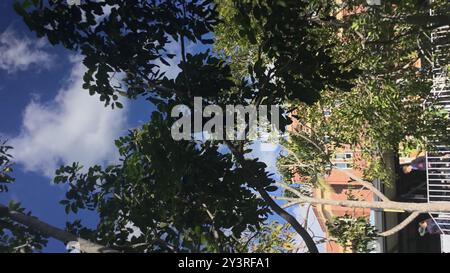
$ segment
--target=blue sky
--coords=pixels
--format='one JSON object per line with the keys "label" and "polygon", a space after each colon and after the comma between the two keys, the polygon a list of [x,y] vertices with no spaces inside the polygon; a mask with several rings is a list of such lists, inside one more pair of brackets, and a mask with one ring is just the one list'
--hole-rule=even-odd
{"label": "blue sky", "polygon": [[[87,91],[81,89],[81,78],[83,67],[75,54],[59,46],[53,47],[44,39],[37,39],[36,35],[29,30],[12,8],[12,1],[0,1],[0,136],[16,148],[12,152],[15,162],[14,175],[16,180],[7,194],[0,194],[0,202],[4,204],[11,200],[19,201],[36,216],[45,221],[59,227],[64,227],[66,221],[75,218],[65,214],[63,207],[58,204],[65,194],[64,186],[51,185],[53,171],[58,164],[79,161],[86,165],[97,164],[105,164],[118,158],[114,146],[114,139],[126,133],[129,128],[135,127],[147,120],[153,108],[150,104],[142,100],[125,103],[124,109],[112,111],[104,107],[98,99],[90,97]],[[96,218],[94,214],[83,212],[75,217],[81,218],[86,225],[95,224]],[[52,239],[46,251],[64,251],[64,245]]]}
{"label": "blue sky", "polygon": [[[105,164],[117,160],[117,153],[114,147],[114,139],[127,133],[128,129],[138,126],[147,120],[154,107],[144,100],[124,101],[124,109],[113,111],[106,107],[96,98],[91,97],[81,88],[83,69],[79,56],[59,46],[53,47],[44,39],[38,39],[34,33],[30,32],[19,16],[12,10],[12,1],[0,1],[0,137],[9,140],[9,144],[15,148],[12,153],[16,164],[14,170],[15,181],[7,194],[0,194],[0,203],[4,204],[11,200],[16,200],[42,220],[58,227],[64,227],[67,220],[81,219],[85,225],[93,225],[97,222],[95,214],[83,211],[77,215],[66,215],[62,206],[58,204],[65,194],[65,187],[51,183],[54,170],[61,164],[67,164],[77,161],[86,166],[94,164]],[[271,171],[275,171],[275,157],[280,147],[257,143],[255,147],[254,156],[258,157],[268,164]],[[65,246],[57,241],[51,240],[45,252],[64,252]],[[297,208],[294,212],[299,218],[303,214],[302,209]],[[177,70],[170,70],[169,74],[175,75]],[[193,51],[202,50],[191,47]]]}

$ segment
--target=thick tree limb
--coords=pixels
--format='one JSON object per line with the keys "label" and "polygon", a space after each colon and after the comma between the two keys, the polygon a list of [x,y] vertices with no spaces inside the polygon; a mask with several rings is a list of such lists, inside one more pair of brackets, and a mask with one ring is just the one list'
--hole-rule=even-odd
{"label": "thick tree limb", "polygon": [[28,215],[26,215],[20,212],[10,210],[5,206],[0,204],[0,209],[3,213],[4,217],[7,217],[14,221],[30,228],[39,233],[47,236],[52,237],[64,243],[71,242],[78,242],[80,246],[80,251],[87,253],[115,253],[119,252],[119,251],[97,244],[76,236],[73,234],[53,226]]}
{"label": "thick tree limb", "polygon": [[402,212],[418,212],[422,213],[433,212],[450,212],[450,203],[412,203],[389,201],[372,202],[364,201],[342,200],[337,200],[317,198],[306,196],[298,191],[283,183],[276,183],[276,185],[281,187],[293,193],[298,197],[299,197],[299,201],[314,204],[328,205],[335,206],[354,208],[368,208],[376,210],[386,210]]}

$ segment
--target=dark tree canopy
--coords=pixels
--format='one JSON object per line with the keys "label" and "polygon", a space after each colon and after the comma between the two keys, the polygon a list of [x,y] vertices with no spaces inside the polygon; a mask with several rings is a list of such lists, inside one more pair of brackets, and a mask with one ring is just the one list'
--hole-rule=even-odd
{"label": "dark tree canopy", "polygon": [[[226,58],[221,61],[210,54],[187,55],[186,43],[207,44],[213,43],[214,27],[220,20],[212,1],[159,1],[130,1],[108,0],[99,2],[93,1],[81,1],[81,5],[68,6],[64,1],[41,1],[37,6],[15,3],[16,10],[24,19],[28,26],[40,36],[46,36],[52,44],[61,44],[69,49],[78,50],[84,58],[83,62],[88,68],[84,78],[86,88],[93,94],[100,94],[100,99],[113,104],[118,98],[118,94],[125,94],[131,98],[141,95],[171,98],[176,93],[179,100],[196,95],[214,98],[217,102],[219,96],[231,89]],[[287,99],[291,100],[296,99],[312,102],[318,99],[319,93],[325,86],[348,87],[347,79],[352,75],[343,70],[344,66],[335,63],[327,53],[327,48],[323,47],[311,31],[316,25],[309,20],[309,14],[305,11],[307,4],[292,0],[290,1],[258,1],[252,4],[246,1],[235,1],[236,7],[239,12],[235,19],[241,26],[239,33],[251,43],[259,45],[260,57],[249,69],[248,74],[252,80],[242,78],[243,84],[236,86],[241,92],[240,100],[257,97],[268,97],[271,103],[280,103]],[[171,39],[180,43],[180,51],[183,57],[179,65],[182,71],[174,81],[167,79],[160,70],[159,63],[167,64],[167,59],[175,56],[167,53],[166,48]],[[110,80],[113,73],[125,73],[124,86],[114,86]],[[248,86],[252,87],[251,92],[244,92]],[[263,35],[257,41],[255,37],[259,34]],[[111,12],[105,14],[107,5]]]}
{"label": "dark tree canopy", "polygon": [[[66,200],[61,201],[68,211],[76,212],[80,209],[97,210],[100,216],[99,224],[94,233],[81,232],[85,237],[99,240],[103,244],[123,247],[130,251],[189,251],[228,252],[234,250],[244,230],[257,230],[268,215],[267,206],[247,187],[242,184],[245,170],[239,167],[233,168],[233,162],[230,154],[219,154],[217,145],[172,141],[168,127],[167,120],[163,120],[160,114],[155,113],[151,122],[116,141],[117,145],[122,157],[122,164],[103,169],[99,166],[90,167],[86,174],[76,173],[82,168],[77,165],[62,167],[57,172],[55,183],[68,182],[71,188],[66,195]],[[141,233],[130,240],[131,234],[136,234],[132,227],[138,228]],[[166,242],[161,246],[161,237]]]}

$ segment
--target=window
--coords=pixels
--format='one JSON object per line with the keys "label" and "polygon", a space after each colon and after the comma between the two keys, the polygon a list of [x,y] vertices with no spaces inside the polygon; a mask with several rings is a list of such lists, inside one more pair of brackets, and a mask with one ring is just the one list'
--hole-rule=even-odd
{"label": "window", "polygon": [[337,163],[335,164],[336,168],[341,169],[349,169],[351,168],[351,164],[349,163]]}
{"label": "window", "polygon": [[345,157],[346,159],[350,159],[353,158],[353,153],[349,152],[350,153],[345,153]]}
{"label": "window", "polygon": [[336,153],[335,155],[335,159],[340,160],[342,160],[346,158],[346,155],[343,153]]}

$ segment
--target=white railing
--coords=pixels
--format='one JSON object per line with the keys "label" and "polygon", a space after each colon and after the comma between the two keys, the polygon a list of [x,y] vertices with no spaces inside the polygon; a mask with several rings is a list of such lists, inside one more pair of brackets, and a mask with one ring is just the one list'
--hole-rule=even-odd
{"label": "white railing", "polygon": [[[433,30],[431,34],[432,53],[433,63],[432,67],[433,79],[433,83],[431,93],[432,103],[441,107],[450,113],[450,88],[448,71],[449,67],[448,57],[449,59],[450,45],[447,40],[450,36],[450,25],[439,27]],[[442,142],[438,136],[430,136],[429,140],[435,144],[435,149],[426,153],[427,174],[427,198],[429,203],[444,202],[450,202],[450,144]],[[450,213],[430,213],[431,217],[440,230],[442,234],[450,234]],[[434,15],[432,10],[429,15]],[[447,43],[442,43],[445,39]],[[450,135],[450,128],[448,128]]]}

